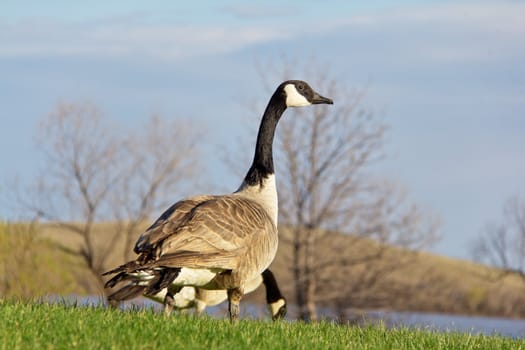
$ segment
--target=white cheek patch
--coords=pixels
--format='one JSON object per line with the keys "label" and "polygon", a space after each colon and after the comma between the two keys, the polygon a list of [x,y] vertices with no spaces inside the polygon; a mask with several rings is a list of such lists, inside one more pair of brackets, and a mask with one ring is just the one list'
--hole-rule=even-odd
{"label": "white cheek patch", "polygon": [[268,304],[269,309],[273,317],[274,316],[275,316],[282,307],[286,304],[284,299],[279,299],[279,300],[273,303]]}
{"label": "white cheek patch", "polygon": [[298,92],[294,84],[287,84],[284,89],[286,93],[286,103],[287,107],[298,107],[311,105],[311,104],[303,95]]}

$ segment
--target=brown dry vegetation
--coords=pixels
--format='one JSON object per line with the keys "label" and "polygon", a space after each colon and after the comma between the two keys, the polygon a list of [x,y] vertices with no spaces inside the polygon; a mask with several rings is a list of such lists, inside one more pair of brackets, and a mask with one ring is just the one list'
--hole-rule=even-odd
{"label": "brown dry vegetation", "polygon": [[[330,282],[330,276],[341,276],[339,272],[327,277],[326,282],[318,285],[317,298],[316,302],[322,306],[334,308],[345,317],[351,317],[353,311],[364,309],[375,309],[485,315],[512,317],[525,317],[525,285],[518,275],[502,275],[499,270],[462,260],[445,257],[423,252],[414,252],[388,246],[382,253],[382,258],[365,263],[339,268],[347,270],[345,281]],[[335,249],[344,250],[344,254],[362,256],[378,250],[378,244],[368,240],[360,240],[336,233],[328,233],[318,248],[319,256],[336,254]],[[291,258],[292,247],[283,239],[272,267],[287,298],[293,303],[292,273],[286,264]],[[344,300],[330,298],[331,294],[338,295],[342,293],[332,293],[331,288],[342,288],[346,291]],[[262,300],[262,290],[252,297]],[[281,229],[281,235],[286,235],[285,230]],[[380,281],[371,280],[379,277]]]}
{"label": "brown dry vegetation", "polygon": [[[519,276],[508,275],[500,276],[497,270],[481,265],[422,252],[412,252],[394,247],[381,248],[382,256],[375,261],[341,268],[346,269],[345,280],[331,283],[329,275],[318,287],[318,305],[335,308],[342,314],[350,310],[377,309],[489,315],[511,317],[525,317],[525,286]],[[96,281],[79,258],[63,253],[56,243],[59,242],[66,247],[75,248],[80,242],[71,234],[50,224],[35,226],[15,224],[0,225],[0,270],[2,274],[0,296],[28,298],[52,294],[66,295],[71,294],[85,295],[100,294]],[[335,233],[327,233],[316,249],[319,256],[334,254],[334,248],[349,256],[358,256],[378,249],[378,244],[367,240],[361,240]],[[294,300],[292,272],[289,267],[292,247],[283,240],[272,268],[287,299],[293,304]],[[104,246],[107,242],[108,232],[113,232],[110,222],[96,225],[96,246]],[[107,260],[108,267],[122,263],[121,242],[112,248],[117,252]],[[262,288],[247,297],[248,301],[264,302],[264,292]],[[331,288],[345,288],[345,300],[331,298],[331,294],[338,295],[342,293],[331,293]],[[370,284],[367,275],[380,280]],[[286,228],[281,228],[281,236],[288,235]]]}
{"label": "brown dry vegetation", "polygon": [[84,282],[86,271],[78,260],[58,249],[55,242],[37,233],[38,228],[27,224],[0,224],[0,297],[6,297],[27,300],[47,294],[69,294],[83,291],[88,289],[90,284]]}

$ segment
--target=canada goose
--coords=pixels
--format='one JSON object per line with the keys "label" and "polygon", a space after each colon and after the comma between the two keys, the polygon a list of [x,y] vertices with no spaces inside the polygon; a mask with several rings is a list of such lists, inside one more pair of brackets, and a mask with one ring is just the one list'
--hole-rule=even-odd
{"label": "canada goose", "polygon": [[142,294],[147,296],[154,295],[168,287],[165,304],[184,286],[192,286],[212,290],[227,290],[230,320],[236,322],[240,312],[239,304],[248,283],[268,268],[276,254],[278,242],[277,224],[278,208],[272,149],[274,134],[278,121],[287,107],[296,107],[314,104],[333,104],[332,100],[318,95],[305,81],[289,80],[280,84],[270,99],[262,118],[257,138],[253,162],[238,190],[231,194],[215,196],[199,196],[177,202],[166,211],[137,240],[134,250],[139,255],[136,259],[103,274],[117,274],[106,283],[107,288],[114,287],[117,283],[127,281],[126,285],[107,297],[111,301],[126,300]]}
{"label": "canada goose", "polygon": [[[166,298],[169,288],[165,288],[158,293],[152,296],[147,296],[152,300],[165,304],[164,312],[168,317],[173,309],[181,310],[194,308],[197,314],[201,314],[206,307],[220,304],[227,299],[227,292],[224,290],[208,290],[189,286],[185,286],[166,303]],[[247,294],[255,290],[263,283],[266,289],[266,297],[267,305],[273,320],[277,320],[286,317],[287,305],[286,300],[280,291],[273,273],[267,268],[264,272],[255,279],[246,283],[244,293]]]}

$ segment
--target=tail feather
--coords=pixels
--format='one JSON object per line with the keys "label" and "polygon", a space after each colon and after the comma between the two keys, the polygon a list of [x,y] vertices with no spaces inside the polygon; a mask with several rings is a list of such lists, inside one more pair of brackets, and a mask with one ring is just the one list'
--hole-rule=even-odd
{"label": "tail feather", "polygon": [[140,295],[142,295],[146,287],[144,286],[134,284],[130,284],[123,287],[117,291],[108,296],[108,301],[118,301],[118,302],[127,300],[132,299]]}
{"label": "tail feather", "polygon": [[104,286],[106,288],[113,288],[115,285],[121,281],[128,279],[129,279],[129,275],[125,272],[121,272],[106,282]]}
{"label": "tail feather", "polygon": [[165,288],[167,288],[177,277],[181,269],[179,268],[161,268],[163,269],[149,270],[146,275],[135,272],[130,273],[125,271],[120,272],[108,281],[107,281],[104,288],[112,288],[121,282],[128,281],[128,284],[109,296],[107,300],[113,300],[117,301],[131,299],[141,294],[146,295],[155,295]]}
{"label": "tail feather", "polygon": [[136,260],[133,261],[128,262],[125,264],[121,265],[118,267],[109,271],[102,273],[103,276],[124,272],[130,272],[138,270],[144,267]]}
{"label": "tail feather", "polygon": [[153,280],[151,280],[145,292],[146,295],[154,295],[158,293],[163,289],[168,287],[176,278],[181,270],[180,268],[165,268],[160,270],[158,274]]}

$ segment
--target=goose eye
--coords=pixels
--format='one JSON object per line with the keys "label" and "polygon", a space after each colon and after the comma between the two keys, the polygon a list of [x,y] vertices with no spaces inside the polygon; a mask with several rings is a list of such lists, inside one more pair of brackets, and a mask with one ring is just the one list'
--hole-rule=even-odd
{"label": "goose eye", "polygon": [[304,91],[304,85],[300,84],[299,86],[298,84],[298,90],[302,91],[303,89]]}

